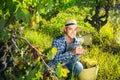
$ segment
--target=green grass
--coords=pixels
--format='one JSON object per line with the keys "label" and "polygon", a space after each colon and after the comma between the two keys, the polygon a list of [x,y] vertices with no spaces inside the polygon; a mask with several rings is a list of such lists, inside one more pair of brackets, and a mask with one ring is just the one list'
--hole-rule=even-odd
{"label": "green grass", "polygon": [[48,35],[44,34],[43,33],[32,30],[26,30],[25,33],[25,38],[29,40],[33,45],[34,43],[34,46],[38,46],[43,49],[48,48],[50,47],[52,42],[52,38]]}

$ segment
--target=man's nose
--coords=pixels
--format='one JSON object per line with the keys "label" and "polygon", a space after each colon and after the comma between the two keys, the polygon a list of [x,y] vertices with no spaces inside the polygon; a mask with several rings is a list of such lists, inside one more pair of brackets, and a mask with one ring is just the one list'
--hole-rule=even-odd
{"label": "man's nose", "polygon": [[73,29],[72,33],[76,33],[75,29],[74,31]]}

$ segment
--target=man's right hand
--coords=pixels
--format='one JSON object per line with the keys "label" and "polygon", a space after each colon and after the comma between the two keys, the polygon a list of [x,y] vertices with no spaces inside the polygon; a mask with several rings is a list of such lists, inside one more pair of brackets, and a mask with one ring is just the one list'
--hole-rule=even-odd
{"label": "man's right hand", "polygon": [[80,55],[84,54],[85,50],[80,46],[76,47],[74,50],[73,48],[73,52],[72,50],[73,55]]}

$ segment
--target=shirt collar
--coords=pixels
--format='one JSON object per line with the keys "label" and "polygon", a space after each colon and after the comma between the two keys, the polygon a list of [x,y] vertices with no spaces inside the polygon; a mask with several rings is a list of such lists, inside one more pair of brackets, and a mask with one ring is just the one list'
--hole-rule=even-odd
{"label": "shirt collar", "polygon": [[[73,41],[74,44],[77,40],[77,37],[75,37]],[[66,43],[66,33],[63,37]]]}

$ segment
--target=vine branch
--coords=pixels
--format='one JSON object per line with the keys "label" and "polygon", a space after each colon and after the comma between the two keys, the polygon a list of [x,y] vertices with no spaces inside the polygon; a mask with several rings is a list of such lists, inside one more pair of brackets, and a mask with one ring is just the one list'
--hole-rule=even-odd
{"label": "vine branch", "polygon": [[[20,39],[24,41],[33,49],[39,54],[36,55],[40,56],[41,59],[43,63],[54,76],[55,74],[55,73],[52,68],[51,68],[48,66],[43,58],[43,57],[47,57],[46,56],[42,54],[33,46],[32,45],[28,40],[22,37],[18,37],[14,35],[11,36],[15,39]],[[13,42],[15,43],[13,43],[18,50],[18,48],[16,44],[14,40]],[[58,80],[58,79],[57,78],[57,80]]]}

